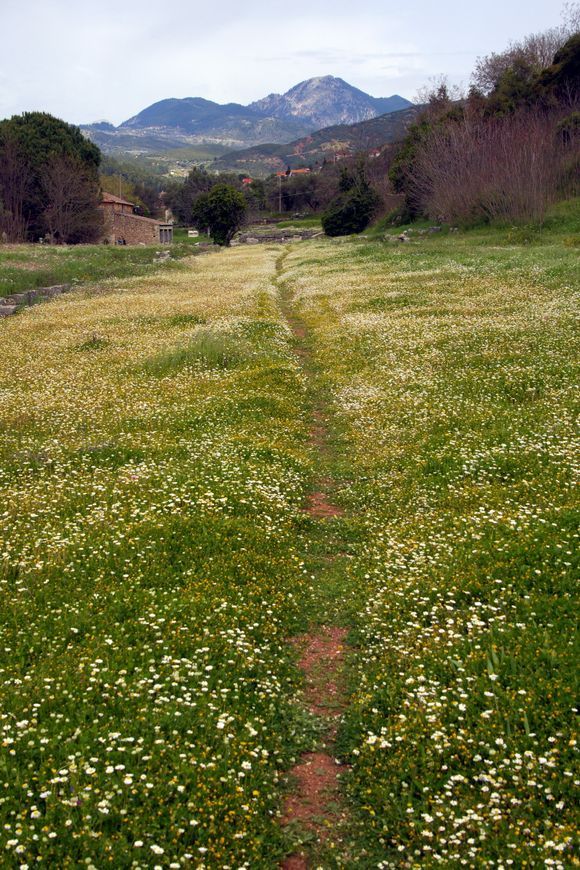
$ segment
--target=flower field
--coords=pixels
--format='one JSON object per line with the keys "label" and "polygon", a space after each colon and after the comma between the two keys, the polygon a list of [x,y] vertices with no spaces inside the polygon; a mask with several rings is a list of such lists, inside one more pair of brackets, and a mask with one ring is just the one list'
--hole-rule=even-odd
{"label": "flower field", "polygon": [[1,782],[2,865],[27,866],[264,866],[283,850],[274,816],[278,803],[276,782],[298,747],[296,713],[289,703],[296,679],[284,641],[299,621],[304,570],[293,548],[293,528],[309,472],[301,415],[303,386],[288,347],[287,327],[280,322],[270,281],[275,253],[261,251],[194,260],[189,272],[130,280],[97,294],[76,292],[60,302],[36,307],[2,325],[1,587],[3,623],[1,676],[3,749]]}
{"label": "flower field", "polygon": [[344,753],[353,765],[348,792],[355,805],[352,853],[363,867],[489,866],[572,866],[578,777],[574,715],[574,634],[578,539],[573,488],[578,455],[575,399],[577,346],[574,317],[575,253],[556,243],[534,248],[493,245],[484,237],[450,238],[395,249],[375,244],[339,244],[297,249],[288,257],[286,279],[313,334],[319,364],[333,397],[336,428],[349,447],[342,492],[352,520],[344,535],[350,551],[342,606],[353,629],[352,697],[341,734]]}
{"label": "flower field", "polygon": [[[574,616],[577,527],[574,498],[577,334],[574,321],[575,251],[555,238],[531,246],[507,245],[494,236],[471,233],[394,247],[380,242],[319,240],[292,245],[243,247],[186,261],[174,270],[103,283],[30,309],[0,324],[0,572],[1,642],[0,863],[7,867],[273,868],[293,849],[279,823],[286,772],[313,740],[313,724],[296,698],[301,679],[290,638],[317,621],[349,626],[348,701],[337,738],[341,755],[351,766],[346,783],[348,828],[321,850],[313,867],[569,867],[575,860]],[[315,520],[303,511],[322,464],[345,515]],[[285,311],[290,306],[307,326],[312,362],[301,368]],[[327,456],[319,455],[311,435],[313,403],[323,406],[329,429]]]}

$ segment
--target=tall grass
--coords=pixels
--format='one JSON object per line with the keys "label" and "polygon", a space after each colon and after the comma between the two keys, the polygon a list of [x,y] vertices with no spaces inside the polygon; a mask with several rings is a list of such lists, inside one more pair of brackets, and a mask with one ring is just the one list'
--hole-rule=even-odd
{"label": "tall grass", "polygon": [[194,334],[184,345],[161,351],[145,361],[143,368],[146,373],[158,377],[163,377],[169,375],[189,366],[195,366],[212,369],[228,369],[235,368],[248,358],[250,348],[242,342],[238,337],[220,333],[205,328]]}

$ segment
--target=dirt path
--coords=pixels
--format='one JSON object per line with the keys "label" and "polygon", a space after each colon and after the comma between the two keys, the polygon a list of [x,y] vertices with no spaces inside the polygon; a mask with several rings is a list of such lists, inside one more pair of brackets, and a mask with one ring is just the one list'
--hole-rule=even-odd
{"label": "dirt path", "polygon": [[[299,835],[306,833],[316,851],[332,837],[336,839],[337,828],[344,819],[345,811],[342,799],[340,777],[346,768],[337,760],[335,743],[339,720],[346,703],[346,695],[343,683],[345,628],[334,624],[313,625],[310,631],[292,641],[299,655],[299,665],[304,675],[303,703],[310,713],[317,718],[320,729],[320,741],[315,751],[304,753],[289,774],[290,790],[284,803],[281,824]],[[281,279],[286,252],[278,259],[276,280],[281,309],[292,331],[295,352],[311,386],[312,404],[309,443],[320,469],[303,510],[323,526],[322,538],[327,525],[343,515],[344,511],[333,499],[334,482],[327,468],[332,454],[325,405],[316,390],[316,379],[307,326],[300,318]],[[305,870],[311,866],[307,850],[302,848],[282,861],[282,870]],[[328,551],[321,559],[329,564],[334,561],[333,546],[328,542]]]}

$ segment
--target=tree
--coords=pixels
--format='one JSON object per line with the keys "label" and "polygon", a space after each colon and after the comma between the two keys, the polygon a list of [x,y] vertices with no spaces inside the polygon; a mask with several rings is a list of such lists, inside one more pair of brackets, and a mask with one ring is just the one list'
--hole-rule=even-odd
{"label": "tree", "polygon": [[505,51],[478,58],[472,77],[472,83],[480,92],[487,95],[496,90],[507,71],[514,68],[526,68],[533,77],[552,64],[554,56],[572,36],[577,35],[580,28],[580,3],[565,3],[563,9],[562,24],[542,32],[528,35],[519,41],[510,43]]}
{"label": "tree", "polygon": [[380,198],[367,181],[363,165],[360,164],[353,175],[346,172],[341,172],[340,183],[340,193],[329,205],[322,216],[322,226],[326,234],[330,236],[338,236],[361,232],[370,222],[376,212],[380,202]]}
{"label": "tree", "polygon": [[63,243],[89,243],[98,241],[102,234],[102,213],[97,207],[99,200],[99,187],[93,176],[79,160],[74,158],[60,157],[47,164],[42,176],[42,185],[46,194],[47,204],[43,215],[46,228],[53,241]]}
{"label": "tree", "polygon": [[198,197],[193,209],[193,222],[200,229],[208,228],[215,243],[222,246],[229,246],[231,240],[241,225],[247,208],[246,201],[242,193],[225,184],[218,184],[209,192]]}
{"label": "tree", "polygon": [[566,42],[556,53],[553,59],[553,63],[541,73],[537,81],[537,91],[544,101],[557,101],[570,106],[578,105],[580,98],[580,33],[577,33]]}
{"label": "tree", "polygon": [[18,242],[25,239],[27,231],[28,222],[24,212],[24,208],[29,189],[30,183],[26,161],[16,141],[13,136],[6,135],[0,143],[0,233],[10,242]]}
{"label": "tree", "polygon": [[[26,187],[24,191],[15,189],[14,184],[19,184],[20,171],[0,174],[0,198],[5,205],[22,196],[21,211],[27,237],[34,239],[43,233],[46,227],[45,214],[48,204],[45,180],[51,166],[61,159],[69,160],[82,169],[85,176],[93,181],[96,191],[98,184],[98,169],[101,157],[99,149],[85,137],[77,127],[68,124],[46,113],[30,112],[0,122],[0,156],[12,153],[11,161],[25,168]],[[95,198],[93,206],[96,211],[99,201]]]}
{"label": "tree", "polygon": [[183,182],[174,182],[166,188],[165,200],[172,210],[179,223],[186,225],[190,222],[193,209],[198,198],[203,194],[209,192],[214,184],[214,179],[205,170],[194,167]]}

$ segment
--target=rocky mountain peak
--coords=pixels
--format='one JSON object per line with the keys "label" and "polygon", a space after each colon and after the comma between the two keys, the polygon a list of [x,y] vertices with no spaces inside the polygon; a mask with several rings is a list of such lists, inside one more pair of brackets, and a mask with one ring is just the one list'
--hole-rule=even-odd
{"label": "rocky mountain peak", "polygon": [[375,98],[354,87],[338,77],[329,75],[307,79],[297,84],[284,94],[271,94],[267,97],[251,104],[249,108],[278,118],[291,119],[301,119],[318,128],[337,124],[361,122],[391,111],[395,111],[411,106],[410,102],[396,95],[388,98]]}

